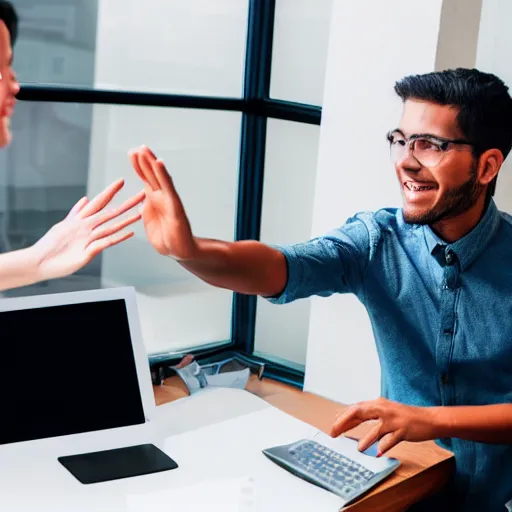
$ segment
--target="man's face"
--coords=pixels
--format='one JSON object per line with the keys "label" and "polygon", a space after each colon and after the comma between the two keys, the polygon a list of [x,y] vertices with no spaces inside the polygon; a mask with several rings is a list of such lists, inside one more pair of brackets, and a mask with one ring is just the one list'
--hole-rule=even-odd
{"label": "man's face", "polygon": [[11,142],[10,119],[13,113],[15,102],[15,97],[19,90],[19,86],[12,68],[12,62],[13,56],[9,32],[4,22],[0,20],[0,115],[0,147],[5,147]]}
{"label": "man's face", "polygon": [[[404,202],[403,209],[404,218],[406,222],[418,224],[432,224],[458,216],[473,207],[482,192],[482,187],[477,180],[477,160],[473,154],[471,146],[462,144],[454,144],[440,145],[441,150],[437,152],[435,142],[444,140],[464,140],[456,119],[458,113],[457,109],[416,100],[406,100],[397,136],[401,144],[396,146],[402,155],[395,161],[396,172],[400,184]],[[418,135],[432,135],[432,139],[427,138],[417,142],[414,147],[414,156],[410,148],[403,151],[405,140]],[[435,143],[431,146],[429,140]]]}

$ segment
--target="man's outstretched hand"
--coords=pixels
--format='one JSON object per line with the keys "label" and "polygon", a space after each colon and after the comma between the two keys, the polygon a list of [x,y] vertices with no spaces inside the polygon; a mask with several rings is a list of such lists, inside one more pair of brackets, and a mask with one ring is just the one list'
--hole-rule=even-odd
{"label": "man's outstretched hand", "polygon": [[[125,228],[138,221],[141,217],[140,213],[134,214],[122,220],[119,217],[141,203],[144,199],[145,195],[143,191],[127,200],[121,205],[109,211],[104,210],[124,185],[124,180],[120,179],[112,184],[90,201],[85,197],[76,203],[64,220],[53,226],[31,249],[37,259],[38,280],[45,280],[67,276],[75,272],[90,262],[94,257],[107,248],[125,241],[132,236],[133,232],[120,232]],[[107,226],[106,223],[115,219],[119,219],[115,223]]]}
{"label": "man's outstretched hand", "polygon": [[149,148],[143,146],[138,149],[130,151],[129,155],[132,166],[143,182],[146,196],[142,213],[142,217],[148,239],[151,244],[160,254],[169,256],[179,261],[186,261],[193,257],[197,248],[185,210],[171,178],[162,160],[158,159]]}
{"label": "man's outstretched hand", "polygon": [[194,236],[185,209],[171,178],[162,160],[156,157],[149,148],[143,146],[128,153],[134,169],[144,184],[146,197],[142,211],[142,217],[148,240],[159,254],[172,257],[184,268],[210,285],[249,295],[271,296],[281,292],[285,287],[287,276],[285,255],[279,251],[258,241],[250,240],[231,242]]}

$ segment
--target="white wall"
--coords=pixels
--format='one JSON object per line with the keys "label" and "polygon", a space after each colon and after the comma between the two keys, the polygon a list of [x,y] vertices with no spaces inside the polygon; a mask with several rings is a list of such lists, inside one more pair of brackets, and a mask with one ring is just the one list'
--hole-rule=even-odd
{"label": "white wall", "polygon": [[[369,0],[334,0],[320,143],[312,235],[318,235],[342,224],[357,211],[400,206],[400,193],[391,167],[385,133],[398,122],[402,105],[392,90],[395,81],[408,74],[432,71],[435,67],[442,6],[442,0],[429,0],[427,9],[423,0],[391,0],[384,2]],[[306,369],[305,389],[345,403],[377,397],[380,391],[380,370],[369,321],[365,310],[353,296],[335,296],[327,299],[315,298],[312,303]]]}

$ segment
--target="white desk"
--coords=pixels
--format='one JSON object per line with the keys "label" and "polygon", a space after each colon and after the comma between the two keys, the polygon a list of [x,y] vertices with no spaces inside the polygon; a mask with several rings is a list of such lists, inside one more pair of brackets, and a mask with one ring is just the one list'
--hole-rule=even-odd
{"label": "white desk", "polygon": [[[275,465],[261,453],[262,449],[310,435],[314,428],[282,412],[261,399],[245,391],[230,389],[211,389],[157,408],[157,417],[150,428],[134,429],[129,433],[119,430],[113,431],[99,440],[92,436],[70,436],[31,443],[23,443],[0,447],[0,510],[15,512],[27,511],[76,512],[88,511],[131,512],[129,503],[133,496],[148,493],[156,493],[208,480],[235,477],[253,476],[255,484],[255,501],[254,512],[291,510],[295,512],[318,511],[338,511],[340,501],[335,495],[300,480]],[[180,467],[175,470],[139,477],[83,486],[57,461],[57,457],[68,454],[124,446],[147,441],[152,442],[175,459]],[[185,507],[175,507],[170,500],[161,504],[161,509],[176,512],[189,512]]]}

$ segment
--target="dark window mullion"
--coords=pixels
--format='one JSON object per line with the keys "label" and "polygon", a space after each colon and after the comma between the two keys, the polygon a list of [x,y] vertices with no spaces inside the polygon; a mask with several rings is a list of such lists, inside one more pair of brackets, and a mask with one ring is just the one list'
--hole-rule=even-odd
{"label": "dark window mullion", "polygon": [[254,104],[250,105],[241,98],[229,98],[171,94],[127,91],[119,91],[68,87],[22,84],[21,89],[17,96],[18,100],[45,102],[74,103],[119,105],[148,106],[205,109],[236,111],[249,111],[257,107]]}
{"label": "dark window mullion", "polygon": [[318,106],[304,104],[272,99],[265,99],[261,110],[264,115],[271,118],[317,125],[321,123],[322,108]]}
{"label": "dark window mullion", "polygon": [[[246,98],[239,98],[217,97],[126,91],[121,91],[79,88],[59,86],[45,86],[30,84],[23,84],[17,98],[22,101],[97,104],[145,106],[184,108],[229,111],[238,111],[254,115],[313,124],[320,124],[321,114],[321,107],[317,106],[267,98],[252,97],[249,91]],[[266,92],[263,87],[262,92]]]}
{"label": "dark window mullion", "polygon": [[[267,121],[267,117],[244,112],[242,122],[240,158],[238,203],[235,240],[259,240],[260,233]],[[249,7],[248,32],[246,50],[246,64],[244,84],[244,99],[249,103],[263,104],[269,96],[275,9],[275,0],[250,0]],[[254,344],[257,297],[234,293],[233,301],[232,336],[236,349],[252,355]]]}

